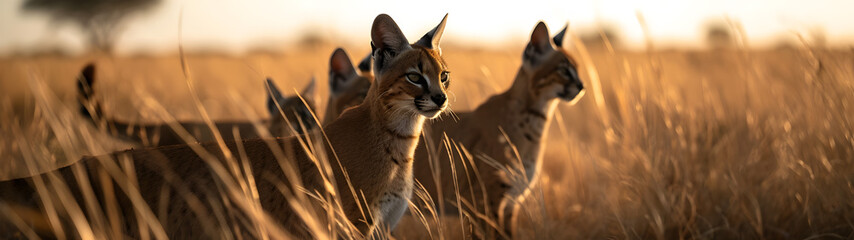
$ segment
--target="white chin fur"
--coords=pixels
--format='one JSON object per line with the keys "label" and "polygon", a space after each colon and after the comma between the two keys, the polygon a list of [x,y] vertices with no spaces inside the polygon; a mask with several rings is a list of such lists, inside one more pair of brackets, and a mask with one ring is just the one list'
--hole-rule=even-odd
{"label": "white chin fur", "polygon": [[429,119],[431,119],[435,118],[439,116],[443,110],[443,108],[436,108],[435,110],[429,111],[417,111],[419,114]]}
{"label": "white chin fur", "polygon": [[441,107],[437,105],[433,102],[428,100],[429,101],[425,101],[425,106],[423,106],[423,110],[417,110],[418,113],[423,116],[427,118],[432,119],[436,117],[444,110],[445,106],[441,106]]}

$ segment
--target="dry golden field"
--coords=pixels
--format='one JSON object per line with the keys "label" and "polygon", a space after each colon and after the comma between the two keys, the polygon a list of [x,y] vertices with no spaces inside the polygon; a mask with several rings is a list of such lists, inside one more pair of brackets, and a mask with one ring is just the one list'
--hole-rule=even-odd
{"label": "dry golden field", "polygon": [[[600,49],[574,50],[588,94],[575,105],[562,104],[552,120],[541,174],[521,212],[516,239],[854,239],[854,52],[848,50],[801,49],[625,52]],[[85,155],[100,155],[134,146],[102,134],[77,115],[75,78],[80,70],[90,60],[98,64],[96,86],[108,117],[143,122],[160,122],[164,111],[181,120],[201,120],[177,56],[147,57],[109,57],[105,56],[0,58],[0,180],[29,175],[28,164],[48,168],[66,165]],[[328,58],[335,46],[318,46],[281,53],[255,53],[243,56],[187,54],[187,64],[200,101],[212,119],[247,119],[266,118],[263,78],[270,75],[285,90],[301,89],[313,75],[320,81],[319,113],[323,113],[327,91]],[[465,111],[509,87],[521,62],[522,45],[499,51],[449,46],[442,49],[453,75],[449,99],[454,112]],[[460,227],[446,224],[426,230],[423,223],[409,217],[399,225],[394,237],[406,239],[460,238]],[[355,61],[367,54],[368,48],[346,48]],[[150,99],[161,106],[152,107]]]}

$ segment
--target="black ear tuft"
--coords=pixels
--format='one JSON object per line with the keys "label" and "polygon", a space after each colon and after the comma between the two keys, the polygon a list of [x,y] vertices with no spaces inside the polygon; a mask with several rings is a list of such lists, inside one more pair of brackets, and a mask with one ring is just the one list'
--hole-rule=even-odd
{"label": "black ear tuft", "polygon": [[569,24],[567,23],[561,31],[554,36],[553,40],[555,45],[559,47],[562,47],[562,45],[566,32],[568,28]]}
{"label": "black ear tuft", "polygon": [[94,76],[95,72],[95,67],[93,63],[88,63],[83,69],[78,77],[78,82],[77,84],[78,88],[78,92],[84,99],[89,99],[93,93],[92,88],[95,80]]}
{"label": "black ear tuft", "polygon": [[447,19],[448,14],[446,13],[441,22],[437,26],[427,33],[421,38],[415,44],[431,49],[439,49],[439,43],[443,34]]}
{"label": "black ear tuft", "polygon": [[330,58],[330,70],[329,74],[330,88],[333,93],[339,92],[344,89],[347,85],[347,81],[357,75],[356,71],[352,64],[351,60],[346,51],[341,48],[335,50]]}
{"label": "black ear tuft", "polygon": [[387,63],[399,53],[411,48],[408,41],[398,26],[391,17],[385,14],[380,14],[374,20],[371,32],[372,43],[375,49],[373,53],[374,57],[374,67],[377,74],[381,73]]}
{"label": "black ear tuft", "polygon": [[282,95],[275,83],[268,77],[265,85],[267,89],[268,94],[267,103],[267,109],[270,114],[274,116],[279,115],[279,109],[277,106],[277,101],[282,98]]}
{"label": "black ear tuft", "polygon": [[[100,106],[98,103],[93,100],[95,75],[95,67],[94,63],[88,63],[83,69],[77,79],[78,94],[79,96],[80,113],[87,118],[97,122],[96,118],[102,116]],[[87,106],[92,107],[91,111]]]}
{"label": "black ear tuft", "polygon": [[86,65],[82,71],[82,75],[87,81],[90,85],[94,83],[95,67],[94,63],[90,63]]}
{"label": "black ear tuft", "polygon": [[371,71],[371,66],[372,56],[373,55],[369,54],[363,58],[358,65],[358,69],[362,72],[366,73]]}

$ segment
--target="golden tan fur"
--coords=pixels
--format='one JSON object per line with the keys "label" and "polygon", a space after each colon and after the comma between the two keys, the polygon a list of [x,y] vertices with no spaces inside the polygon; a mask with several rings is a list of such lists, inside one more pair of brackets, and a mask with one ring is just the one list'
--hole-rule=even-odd
{"label": "golden tan fur", "polygon": [[[546,130],[559,99],[567,101],[573,100],[583,93],[583,87],[577,75],[575,61],[560,46],[564,31],[555,38],[558,49],[552,49],[545,26],[541,21],[535,29],[519,70],[512,86],[505,92],[491,97],[472,112],[459,112],[454,116],[449,116],[432,121],[425,126],[426,137],[416,152],[416,179],[424,185],[436,203],[449,212],[454,212],[457,203],[456,192],[462,196],[461,203],[464,209],[486,215],[501,224],[502,220],[509,220],[510,216],[501,216],[505,210],[509,214],[518,198],[527,190],[539,171]],[[468,150],[471,160],[459,157],[458,146]],[[444,145],[445,134],[453,142],[449,145]],[[451,161],[455,164],[456,177],[452,174]],[[452,146],[449,154],[455,158],[450,160],[447,146]],[[500,236],[486,236],[486,238],[495,238]]]}
{"label": "golden tan fur", "polygon": [[[144,202],[155,213],[163,213],[159,218],[169,236],[175,238],[208,238],[217,236],[230,226],[242,226],[243,223],[223,222],[215,214],[219,207],[242,206],[228,191],[222,192],[222,186],[232,182],[240,182],[221,172],[217,172],[217,165],[229,165],[229,156],[248,156],[249,159],[238,158],[248,166],[257,185],[258,200],[266,213],[285,226],[289,232],[301,238],[310,237],[303,214],[293,210],[294,197],[285,197],[303,189],[311,193],[326,193],[328,186],[321,172],[327,168],[331,171],[344,216],[363,234],[377,237],[384,231],[377,227],[392,228],[406,209],[412,189],[412,159],[425,118],[437,116],[446,106],[445,101],[426,104],[424,98],[445,100],[446,74],[446,67],[436,46],[445,22],[425,36],[435,43],[428,47],[416,44],[410,45],[389,15],[381,14],[376,19],[371,33],[375,47],[374,56],[382,55],[383,65],[375,68],[377,79],[368,92],[365,102],[348,110],[325,128],[326,139],[320,131],[288,138],[244,140],[240,142],[203,143],[197,147],[211,153],[211,157],[200,157],[192,144],[124,151],[113,155],[119,159],[129,159]],[[23,202],[34,192],[21,183],[31,178],[2,182],[0,186],[4,193],[19,192],[13,199],[10,195],[0,196],[0,200]],[[72,184],[76,183],[70,169],[82,167],[93,173],[106,169],[98,158],[85,158],[74,165],[57,170]],[[117,196],[119,208],[126,214],[133,214],[135,206],[128,197]],[[423,88],[409,82],[413,69],[428,82],[429,88]],[[312,156],[327,153],[329,164],[319,170],[316,164],[323,164]],[[126,222],[123,228],[133,236],[139,236],[134,223]],[[311,154],[302,146],[305,142],[318,144]],[[91,173],[91,182],[101,182]],[[222,148],[228,149],[231,154],[223,153]],[[100,194],[103,190],[96,187],[95,192]],[[296,184],[300,189],[294,189],[291,184]],[[236,235],[247,232],[230,232]]]}

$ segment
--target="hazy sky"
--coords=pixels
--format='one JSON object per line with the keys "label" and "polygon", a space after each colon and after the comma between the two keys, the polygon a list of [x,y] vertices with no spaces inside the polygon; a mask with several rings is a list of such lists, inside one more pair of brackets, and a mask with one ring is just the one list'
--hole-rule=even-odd
{"label": "hazy sky", "polygon": [[[642,12],[656,42],[693,47],[702,45],[702,25],[712,18],[729,18],[740,22],[755,45],[766,43],[769,38],[784,36],[792,37],[794,32],[808,34],[810,30],[819,27],[825,31],[831,44],[848,43],[854,36],[854,0],[824,0],[804,1],[782,0],[758,0],[748,1],[714,0],[691,1],[685,0],[598,0],[588,1],[562,0],[486,1],[442,0],[410,2],[388,0],[372,1],[319,0],[303,1],[279,0],[164,0],[161,4],[147,12],[133,15],[127,20],[125,28],[117,43],[117,53],[124,54],[149,52],[162,53],[173,51],[177,47],[179,14],[183,5],[183,42],[187,49],[218,49],[228,52],[239,52],[259,44],[284,46],[304,35],[307,29],[338,38],[332,42],[368,44],[370,26],[374,17],[380,13],[387,13],[393,17],[412,42],[436,24],[446,12],[450,14],[444,40],[464,44],[483,44],[493,46],[503,43],[524,42],[537,20],[544,20],[554,32],[569,21],[574,31],[589,29],[599,22],[608,22],[617,27],[628,46],[642,46],[643,34],[636,18],[636,12]],[[0,0],[0,55],[7,55],[12,52],[49,46],[59,47],[71,53],[85,52],[85,41],[77,26],[70,23],[53,23],[46,15],[25,13],[20,10],[23,0]]]}

